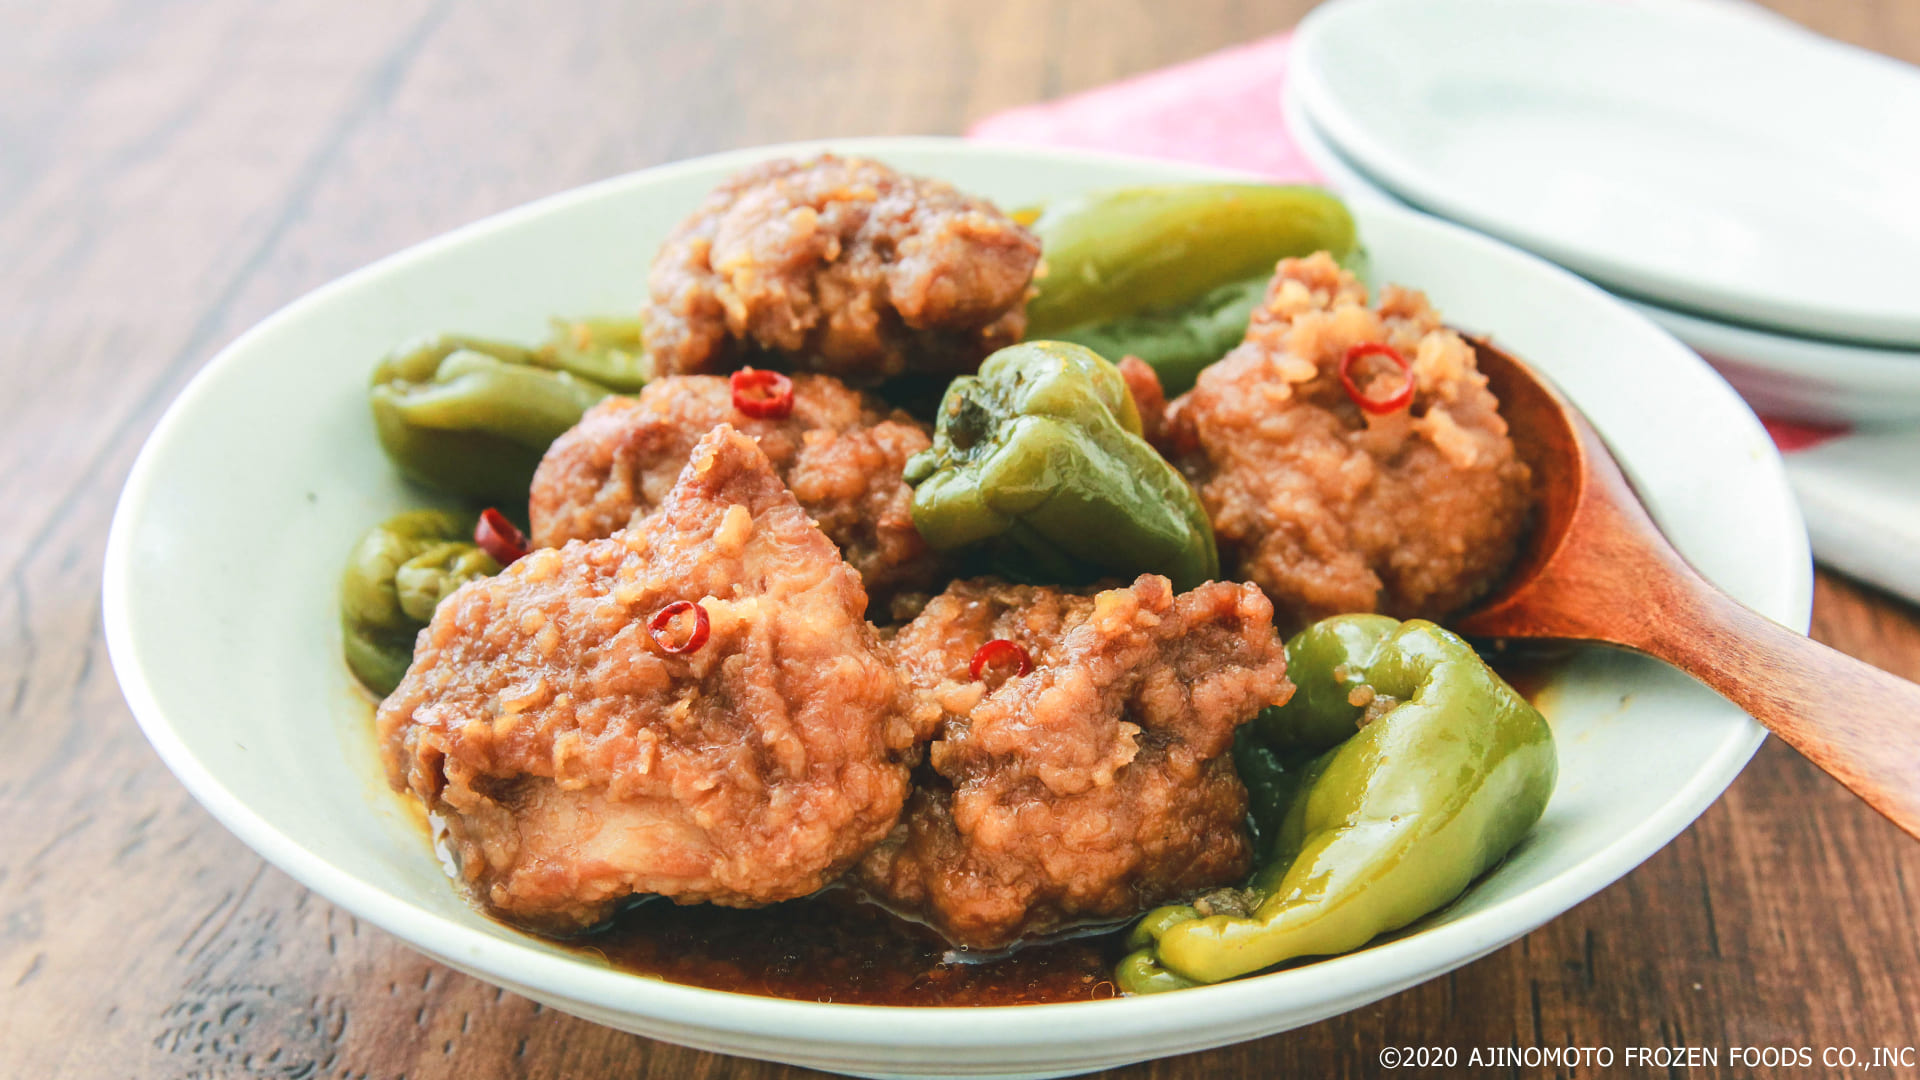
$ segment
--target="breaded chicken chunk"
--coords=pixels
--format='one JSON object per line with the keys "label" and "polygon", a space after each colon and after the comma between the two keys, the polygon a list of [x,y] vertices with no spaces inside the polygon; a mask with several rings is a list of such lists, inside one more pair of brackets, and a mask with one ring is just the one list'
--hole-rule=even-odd
{"label": "breaded chicken chunk", "polygon": [[752,167],[722,183],[665,241],[650,272],[651,303],[644,313],[645,343],[657,374],[720,372],[748,364],[827,372],[868,383],[905,372],[954,373],[969,371],[988,353],[1019,340],[1025,325],[1025,296],[1041,250],[1035,237],[988,204],[939,181],[904,175],[876,161],[826,156],[811,161],[775,160]]}
{"label": "breaded chicken chunk", "polygon": [[[1229,755],[1235,729],[1265,706],[1291,697],[1284,648],[1271,623],[1271,605],[1255,586],[1213,582],[1176,596],[1166,578],[1146,574],[1129,586],[1087,596],[981,580],[956,582],[895,636],[894,654],[921,696],[939,715],[939,728],[903,822],[847,879],[882,905],[927,922],[963,948],[990,949],[1080,923],[1118,920],[1168,900],[1242,880],[1250,864],[1245,793]],[[1028,652],[1032,671],[995,684],[973,677],[971,661],[983,644],[1005,638]]]}
{"label": "breaded chicken chunk", "polygon": [[715,376],[674,376],[649,384],[635,397],[609,397],[590,409],[581,422],[553,443],[535,474],[530,499],[532,538],[537,547],[558,547],[571,540],[599,539],[638,522],[662,504],[702,436],[724,422],[753,438],[799,502],[863,578],[879,620],[884,622],[888,603],[901,593],[930,593],[946,580],[945,562],[925,544],[911,522],[911,490],[901,478],[907,458],[931,444],[925,428],[901,411],[887,409],[829,376],[794,376],[791,414],[781,419],[756,419],[736,410],[727,378]]}
{"label": "breaded chicken chunk", "polygon": [[[530,553],[496,577],[468,583],[439,606],[402,684],[380,707],[377,726],[391,781],[418,796],[441,822],[465,880],[495,915],[551,933],[581,932],[603,922],[628,897],[657,893],[681,902],[753,906],[799,897],[822,887],[884,837],[897,821],[909,784],[906,756],[916,741],[900,677],[863,615],[866,599],[858,576],[796,503],[752,439],[724,424],[702,439],[659,513],[608,538]],[[671,618],[656,617],[677,601],[699,606]]]}
{"label": "breaded chicken chunk", "polygon": [[[1439,618],[1471,602],[1497,580],[1512,559],[1531,503],[1529,469],[1519,460],[1471,345],[1445,326],[1421,293],[1388,286],[1377,310],[1368,308],[1365,288],[1324,253],[1282,261],[1242,345],[1202,372],[1194,389],[1172,402],[1160,447],[1194,484],[1211,518],[1227,574],[1262,586],[1275,603],[1283,629],[1342,612],[1379,612],[1399,617]],[[1365,343],[1386,343],[1410,363],[1415,388],[1410,405],[1377,415],[1361,410],[1343,388],[1339,370],[1349,349]],[[1363,366],[1349,372],[1363,395],[1388,400],[1405,378],[1392,367]]]}

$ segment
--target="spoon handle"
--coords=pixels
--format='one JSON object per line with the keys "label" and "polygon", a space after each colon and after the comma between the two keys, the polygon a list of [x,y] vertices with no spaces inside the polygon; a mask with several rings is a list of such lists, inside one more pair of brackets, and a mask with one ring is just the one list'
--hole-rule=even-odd
{"label": "spoon handle", "polygon": [[1912,836],[1920,839],[1920,686],[1802,636],[1757,613],[1701,579],[1699,588],[1676,594],[1676,604],[1645,622],[1646,638],[1635,646],[1673,665],[1736,704]]}

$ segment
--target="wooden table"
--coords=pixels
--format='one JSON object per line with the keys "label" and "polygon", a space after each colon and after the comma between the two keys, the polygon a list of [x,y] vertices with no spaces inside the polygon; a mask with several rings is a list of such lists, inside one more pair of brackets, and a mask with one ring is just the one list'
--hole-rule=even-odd
{"label": "wooden table", "polygon": [[[125,709],[100,641],[99,568],[113,500],[139,446],[167,402],[214,351],[271,310],[345,271],[458,224],[585,181],[724,148],[823,135],[948,132],[1004,107],[1076,90],[1290,26],[1306,3],[929,0],[914,4],[617,3],[459,5],[443,0],[161,4],[11,0],[0,17],[0,506],[0,560],[0,1077],[537,1077],[798,1075],[791,1070],[657,1044],[566,1017],[425,960],[272,871],[199,808],[146,747]],[[1920,1043],[1920,849],[1779,743],[1770,741],[1724,799],[1640,870],[1519,943],[1451,975],[1351,1014],[1276,1038],[1115,1073],[1126,1077],[1371,1074],[1381,1046],[1711,1045],[1904,1046]],[[1920,678],[1920,611],[1825,574],[1819,578],[1814,635],[1908,678]],[[1910,0],[1773,0],[1782,11],[1841,38],[1920,63],[1920,4]]]}

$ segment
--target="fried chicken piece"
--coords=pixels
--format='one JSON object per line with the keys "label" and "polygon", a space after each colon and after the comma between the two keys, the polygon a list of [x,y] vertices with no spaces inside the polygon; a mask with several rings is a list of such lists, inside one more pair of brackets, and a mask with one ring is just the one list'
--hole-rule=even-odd
{"label": "fried chicken piece", "polygon": [[[1166,578],[1147,574],[1128,586],[1085,596],[983,580],[956,582],[895,636],[892,650],[916,689],[943,718],[903,822],[848,878],[870,897],[895,910],[925,920],[958,945],[986,950],[1079,923],[1122,919],[1161,902],[1241,880],[1250,866],[1245,793],[1229,755],[1235,729],[1264,707],[1291,697],[1284,648],[1271,623],[1271,605],[1255,586],[1213,582],[1176,597]],[[1029,652],[1033,670],[993,687],[970,676],[970,661],[983,644],[1004,637]]]}
{"label": "fried chicken piece", "polygon": [[[1304,259],[1283,259],[1242,345],[1202,372],[1196,387],[1171,404],[1161,448],[1197,488],[1211,519],[1227,573],[1265,588],[1287,628],[1336,613],[1377,611],[1398,617],[1442,617],[1472,601],[1496,581],[1511,561],[1530,506],[1530,474],[1514,448],[1470,345],[1442,324],[1422,293],[1388,286],[1377,311],[1368,309],[1364,287],[1323,252]],[[1416,386],[1411,406],[1385,415],[1366,414],[1345,394],[1338,371],[1349,348],[1368,342],[1387,342],[1410,362]],[[1379,371],[1362,366],[1354,379],[1364,394],[1381,398],[1403,382],[1387,361]]]}
{"label": "fried chicken piece", "polygon": [[735,409],[727,379],[715,376],[673,376],[649,384],[635,397],[610,397],[593,407],[580,422],[551,445],[535,474],[530,497],[532,540],[539,547],[559,547],[571,540],[597,539],[637,523],[661,504],[688,460],[696,443],[715,426],[729,422],[757,442],[799,503],[862,576],[877,615],[884,619],[889,603],[901,594],[930,593],[950,576],[945,561],[923,541],[911,522],[912,489],[901,478],[907,458],[931,445],[927,430],[900,410],[886,411],[866,396],[827,376],[795,375],[792,413],[784,419],[754,419]]}
{"label": "fried chicken piece", "polygon": [[869,382],[909,371],[952,374],[971,370],[988,353],[1019,340],[1025,327],[1025,297],[1040,251],[1038,240],[991,205],[937,180],[906,176],[876,161],[825,156],[812,161],[776,160],[757,165],[725,181],[663,244],[650,273],[651,304],[644,313],[645,341],[657,374],[720,372],[748,363],[822,371]]}
{"label": "fried chicken piece", "polygon": [[[463,877],[495,915],[550,932],[579,932],[604,921],[627,897],[645,894],[747,907],[803,896],[831,880],[889,833],[910,787],[905,758],[917,740],[902,681],[863,615],[866,599],[859,579],[788,493],[753,440],[723,424],[701,440],[659,513],[608,538],[530,553],[496,577],[467,584],[442,603],[419,641],[413,666],[377,716],[390,781],[415,793],[444,824]],[[667,604],[696,602],[708,616],[705,643],[676,656],[649,635],[649,623]],[[697,636],[691,611],[660,629],[665,644],[681,647]]]}
{"label": "fried chicken piece", "polygon": [[1116,367],[1126,384],[1141,420],[1143,436],[1150,442],[1157,442],[1163,438],[1168,403],[1157,371],[1136,355],[1125,355],[1117,362]]}

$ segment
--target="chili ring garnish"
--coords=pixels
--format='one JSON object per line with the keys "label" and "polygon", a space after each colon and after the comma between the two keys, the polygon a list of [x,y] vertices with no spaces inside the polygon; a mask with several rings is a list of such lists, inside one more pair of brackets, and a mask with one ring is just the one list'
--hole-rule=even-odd
{"label": "chili ring garnish", "polygon": [[981,646],[972,657],[969,666],[970,677],[979,681],[988,668],[1004,666],[1011,662],[1018,662],[1014,676],[1024,676],[1032,670],[1031,658],[1026,649],[1009,639],[994,639]]}
{"label": "chili ring garnish", "polygon": [[504,568],[528,554],[529,549],[528,538],[505,515],[495,508],[488,508],[482,512],[475,526],[474,543]]}
{"label": "chili ring garnish", "polygon": [[[647,625],[647,634],[663,652],[674,655],[689,654],[701,648],[710,636],[710,620],[706,609],[699,603],[687,601],[676,601],[665,606],[656,613]],[[676,618],[690,611],[695,615],[693,628],[683,641],[675,644],[668,635]]]}
{"label": "chili ring garnish", "polygon": [[[1388,414],[1411,405],[1415,390],[1415,380],[1410,363],[1392,346],[1379,342],[1369,342],[1353,346],[1346,351],[1339,368],[1339,376],[1346,394],[1363,411],[1377,415]],[[1401,377],[1401,385],[1390,394],[1383,397],[1372,396],[1362,391],[1355,381],[1353,369],[1360,360],[1369,356],[1381,356],[1389,359],[1398,367]]]}
{"label": "chili ring garnish", "polygon": [[793,383],[785,374],[748,367],[732,373],[729,379],[733,406],[741,412],[756,419],[785,419],[791,414],[793,406]]}

